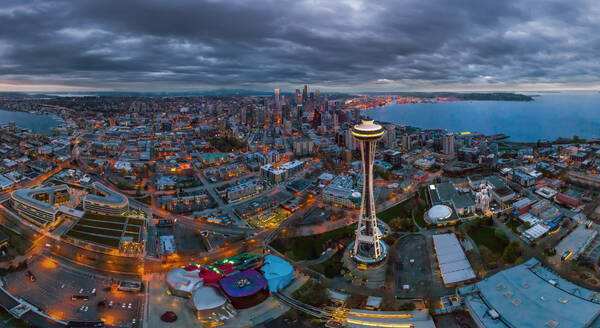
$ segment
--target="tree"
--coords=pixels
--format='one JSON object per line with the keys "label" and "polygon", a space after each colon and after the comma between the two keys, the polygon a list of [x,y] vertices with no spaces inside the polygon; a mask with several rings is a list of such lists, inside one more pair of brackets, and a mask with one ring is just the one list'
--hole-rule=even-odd
{"label": "tree", "polygon": [[398,231],[406,231],[410,229],[412,224],[411,225],[412,221],[407,218],[402,219],[398,218],[394,218],[396,219],[391,220],[389,224],[392,229]]}
{"label": "tree", "polygon": [[520,246],[519,242],[515,241],[513,241],[504,249],[502,257],[505,262],[507,263],[511,263],[515,262],[517,258],[520,254]]}
{"label": "tree", "polygon": [[496,257],[490,249],[485,246],[479,246],[478,249],[479,249],[479,253],[483,262],[487,264],[490,264],[496,261]]}
{"label": "tree", "polygon": [[498,228],[496,230],[495,228],[494,234],[497,238],[506,241],[508,241],[508,238],[506,234],[502,229]]}
{"label": "tree", "polygon": [[531,223],[528,221],[523,224],[526,230],[527,229],[531,228]]}
{"label": "tree", "polygon": [[392,219],[389,223],[389,226],[394,230],[401,230],[402,224],[402,223],[400,218],[394,218],[396,219]]}

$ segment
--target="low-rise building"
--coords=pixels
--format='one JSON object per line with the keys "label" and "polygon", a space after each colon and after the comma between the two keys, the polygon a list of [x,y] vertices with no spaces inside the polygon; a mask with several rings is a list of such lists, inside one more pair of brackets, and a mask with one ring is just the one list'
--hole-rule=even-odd
{"label": "low-rise building", "polygon": [[329,204],[338,205],[343,207],[354,208],[360,206],[361,197],[361,193],[354,189],[354,182],[352,176],[338,176],[323,189],[322,196],[324,202]]}
{"label": "low-rise building", "polygon": [[4,191],[10,188],[14,185],[14,181],[0,174],[0,190]]}
{"label": "low-rise building", "polygon": [[262,186],[258,184],[253,181],[248,182],[233,186],[227,189],[227,200],[231,202],[231,201],[235,201],[258,193],[262,190]]}
{"label": "low-rise building", "polygon": [[402,152],[396,150],[390,149],[383,151],[383,157],[384,161],[389,163],[395,167],[400,167],[401,163]]}
{"label": "low-rise building", "polygon": [[557,191],[549,187],[545,186],[543,186],[535,191],[536,194],[546,199],[552,199],[557,193]]}
{"label": "low-rise building", "polygon": [[100,214],[114,216],[120,216],[129,209],[129,202],[127,197],[95,181],[92,185],[92,191],[86,195],[83,201],[83,205],[84,211]]}
{"label": "low-rise building", "polygon": [[446,234],[441,234],[433,235],[433,241],[442,278],[446,286],[452,285],[477,278],[455,234],[451,233]]}
{"label": "low-rise building", "polygon": [[295,160],[286,163],[277,167],[272,164],[266,164],[260,167],[260,173],[263,178],[273,183],[279,183],[287,180],[292,177],[299,172],[304,168],[305,162],[299,160]]}
{"label": "low-rise building", "polygon": [[571,207],[576,207],[582,204],[581,203],[583,193],[580,192],[572,189],[556,194],[555,200],[558,202]]}

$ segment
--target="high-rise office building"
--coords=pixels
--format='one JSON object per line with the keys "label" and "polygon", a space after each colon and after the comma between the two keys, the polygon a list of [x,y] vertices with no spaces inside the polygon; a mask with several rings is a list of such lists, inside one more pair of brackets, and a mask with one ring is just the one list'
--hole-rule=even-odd
{"label": "high-rise office building", "polygon": [[443,153],[447,155],[454,155],[455,153],[455,138],[454,134],[450,133],[443,135]]}
{"label": "high-rise office building", "polygon": [[313,110],[313,114],[312,125],[313,129],[315,129],[320,125],[322,120],[321,117],[321,113],[318,107],[316,105]]}
{"label": "high-rise office building", "polygon": [[410,150],[412,148],[412,144],[411,135],[407,134],[403,134],[402,137],[402,142],[401,140],[402,147],[406,149],[406,150]]}
{"label": "high-rise office building", "polygon": [[361,113],[359,108],[354,108],[353,113],[353,120],[356,122],[360,122],[361,117]]}
{"label": "high-rise office building", "polygon": [[281,105],[280,102],[280,90],[279,88],[275,88],[274,91],[274,96],[275,106],[278,110],[279,109]]}
{"label": "high-rise office building", "polygon": [[247,120],[247,111],[245,107],[242,107],[240,111],[240,123],[242,124],[246,124]]}
{"label": "high-rise office building", "polygon": [[394,125],[386,125],[386,134],[384,138],[385,147],[389,149],[395,149],[396,147],[396,130]]}
{"label": "high-rise office building", "polygon": [[351,132],[354,137],[360,144],[363,174],[363,183],[361,209],[355,239],[352,250],[353,259],[358,262],[366,265],[379,263],[384,259],[387,254],[387,247],[381,238],[381,233],[378,226],[375,209],[375,204],[373,192],[373,164],[377,142],[384,135],[385,131],[380,125],[376,124],[372,121],[364,121],[360,124],[353,127]]}
{"label": "high-rise office building", "polygon": [[339,115],[339,114],[335,112],[333,114],[333,128],[336,133],[340,128]]}
{"label": "high-rise office building", "polygon": [[302,104],[298,104],[297,107],[297,124],[300,125],[302,124],[303,110],[303,106]]}
{"label": "high-rise office building", "polygon": [[307,85],[305,84],[303,88],[302,99],[302,103],[306,102],[307,100],[308,95],[307,92],[308,92],[307,89]]}

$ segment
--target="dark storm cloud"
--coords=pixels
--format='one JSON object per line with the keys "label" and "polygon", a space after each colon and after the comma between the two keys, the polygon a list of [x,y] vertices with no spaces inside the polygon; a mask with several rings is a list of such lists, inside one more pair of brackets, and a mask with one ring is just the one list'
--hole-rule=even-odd
{"label": "dark storm cloud", "polygon": [[0,5],[0,83],[25,84],[44,84],[107,89],[187,89],[217,87],[295,87],[303,82],[330,88],[365,89],[411,89],[460,86],[467,88],[517,88],[527,85],[560,85],[570,87],[599,85],[600,67],[599,6],[596,1],[481,1],[464,0],[448,1],[419,0],[339,1],[281,1],[271,0],[234,1],[162,0],[41,1],[5,0]]}

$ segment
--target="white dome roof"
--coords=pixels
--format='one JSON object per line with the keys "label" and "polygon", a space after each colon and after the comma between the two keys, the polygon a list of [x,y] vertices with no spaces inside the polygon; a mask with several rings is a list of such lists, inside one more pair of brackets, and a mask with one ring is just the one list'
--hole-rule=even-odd
{"label": "white dome roof", "polygon": [[445,205],[434,205],[428,212],[428,217],[431,219],[441,220],[449,218],[452,214],[452,209],[449,207]]}

